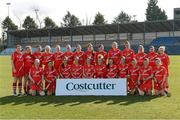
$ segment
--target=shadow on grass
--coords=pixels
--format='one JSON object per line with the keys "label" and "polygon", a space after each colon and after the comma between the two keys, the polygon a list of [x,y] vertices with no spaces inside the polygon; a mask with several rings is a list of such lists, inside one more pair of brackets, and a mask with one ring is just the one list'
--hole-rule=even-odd
{"label": "shadow on grass", "polygon": [[1,97],[0,100],[0,105],[4,105],[8,104],[17,105],[23,104],[26,106],[28,106],[36,104],[40,104],[40,106],[53,105],[56,107],[57,106],[66,105],[73,106],[71,107],[75,106],[88,103],[95,104],[100,104],[113,105],[117,104],[118,105],[128,105],[140,102],[148,102],[152,100],[153,99],[158,98],[154,96],[134,96],[130,95],[128,96],[91,96],[42,96],[44,97],[36,96],[35,97],[29,96],[25,96],[19,97],[9,96]]}

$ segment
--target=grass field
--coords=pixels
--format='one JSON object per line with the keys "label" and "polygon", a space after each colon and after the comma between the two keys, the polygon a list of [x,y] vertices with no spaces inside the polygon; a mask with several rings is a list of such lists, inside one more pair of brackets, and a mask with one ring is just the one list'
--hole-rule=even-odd
{"label": "grass field", "polygon": [[5,118],[17,119],[22,118],[26,119],[31,118],[48,118],[46,119],[55,118],[71,119],[76,118],[83,119],[87,118],[92,119],[90,118],[97,119],[115,119],[126,118],[133,119],[131,118],[138,119],[144,118],[147,119],[162,119],[171,118],[180,119],[180,56],[171,56],[170,75],[170,91],[172,95],[171,97],[155,97],[151,96],[147,97],[147,96],[142,97],[138,96],[116,97],[96,97],[90,96],[86,97],[80,96],[82,97],[57,97],[53,96],[47,97],[48,96],[42,97],[30,97],[32,96],[24,97],[15,97],[11,96],[11,87],[12,81],[11,74],[10,57],[5,56],[1,56],[0,59],[0,119]]}

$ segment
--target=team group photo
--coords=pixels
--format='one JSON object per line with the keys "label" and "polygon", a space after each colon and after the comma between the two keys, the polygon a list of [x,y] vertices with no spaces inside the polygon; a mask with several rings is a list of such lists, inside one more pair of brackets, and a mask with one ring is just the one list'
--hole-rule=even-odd
{"label": "team group photo", "polygon": [[[22,50],[21,46],[17,44],[16,49],[11,56],[12,64],[12,74],[14,78],[13,85],[13,95],[23,95],[22,87],[24,91],[24,95],[36,95],[36,92],[44,96],[43,89],[47,90],[47,95],[51,95],[55,93],[56,83],[56,79],[67,78],[71,79],[72,78],[78,79],[83,78],[89,78],[87,79],[96,78],[127,78],[128,88],[128,92],[131,94],[148,95],[168,95],[168,67],[170,63],[169,56],[165,52],[165,46],[160,46],[156,53],[154,46],[150,46],[148,53],[145,53],[143,45],[139,45],[137,54],[132,50],[128,41],[124,43],[125,45],[124,50],[121,51],[118,47],[117,41],[112,43],[112,48],[108,52],[104,51],[104,47],[101,43],[98,48],[98,51],[94,51],[93,46],[90,42],[87,46],[87,50],[83,52],[80,44],[76,46],[73,52],[70,45],[66,45],[66,51],[61,53],[61,48],[59,44],[55,46],[56,51],[53,53],[50,46],[46,45],[43,53],[40,45],[36,47],[36,49],[32,54],[32,50],[31,46],[27,46]],[[15,92],[18,87],[18,93]],[[155,92],[152,94],[152,90]]]}
{"label": "team group photo", "polygon": [[0,120],[3,119],[180,119],[180,56],[180,4],[179,0],[0,0]]}

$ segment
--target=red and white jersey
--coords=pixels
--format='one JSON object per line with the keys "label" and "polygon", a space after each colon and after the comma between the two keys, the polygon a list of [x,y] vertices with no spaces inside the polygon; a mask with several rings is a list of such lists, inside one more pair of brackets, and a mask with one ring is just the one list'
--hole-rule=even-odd
{"label": "red and white jersey", "polygon": [[94,65],[84,65],[83,68],[83,78],[94,78],[95,70]]}
{"label": "red and white jersey", "polygon": [[54,61],[54,57],[53,53],[48,53],[44,52],[42,58],[42,62],[44,66],[45,64],[45,68],[48,67],[48,62],[50,61]]}
{"label": "red and white jersey", "polygon": [[91,58],[91,64],[94,65],[95,65],[95,56],[96,52],[92,51],[86,51],[84,54],[84,58],[86,61],[87,58]]}
{"label": "red and white jersey", "polygon": [[43,73],[43,69],[40,67],[36,68],[35,66],[32,66],[29,72],[29,73],[34,81],[37,83],[41,81],[42,81]]}
{"label": "red and white jersey", "polygon": [[64,57],[67,57],[68,59],[68,64],[71,65],[73,64],[74,59],[73,52],[64,52]]}
{"label": "red and white jersey", "polygon": [[118,69],[117,65],[113,65],[109,66],[109,68],[107,70],[107,72],[106,77],[109,78],[116,78],[118,73]]}
{"label": "red and white jersey", "polygon": [[76,65],[74,63],[71,67],[71,74],[72,78],[82,78],[83,71],[83,67],[80,65]]}
{"label": "red and white jersey", "polygon": [[64,52],[55,52],[54,55],[54,67],[58,73],[59,66],[62,64],[63,60],[63,56],[64,58],[63,53]]}
{"label": "red and white jersey", "polygon": [[118,49],[110,49],[108,52],[108,58],[112,58],[112,59],[114,63],[114,64],[118,65],[121,58],[121,51]]}
{"label": "red and white jersey", "polygon": [[101,52],[96,52],[95,57],[95,61],[97,65],[98,57],[100,55],[104,56],[103,57],[103,64],[106,64],[107,56],[107,52],[103,51]]}
{"label": "red and white jersey", "polygon": [[24,69],[24,60],[23,53],[21,52],[19,53],[15,51],[16,52],[13,52],[11,56],[11,60],[13,61],[15,69],[17,70],[22,69]]}
{"label": "red and white jersey", "polygon": [[95,65],[95,77],[98,78],[106,78],[107,70],[105,65],[103,64],[101,65]]}
{"label": "red and white jersey", "polygon": [[161,82],[163,80],[164,76],[168,75],[167,74],[167,71],[165,67],[164,66],[160,66],[160,67],[155,66],[153,69],[153,74],[155,79],[156,78],[157,81]]}
{"label": "red and white jersey", "polygon": [[40,61],[40,66],[42,66],[42,61],[43,53],[41,52],[34,52],[32,55],[34,60],[37,59],[41,60]]}
{"label": "red and white jersey", "polygon": [[142,68],[141,66],[139,71],[140,79],[142,81],[144,81],[142,80],[147,78],[153,74],[152,71],[152,67],[151,66],[147,66],[147,67],[142,66]]}
{"label": "red and white jersey", "polygon": [[137,53],[135,56],[135,57],[137,61],[139,66],[142,66],[143,64],[143,62],[147,55],[145,55],[147,54],[143,52],[141,53]]}
{"label": "red and white jersey", "polygon": [[119,64],[118,67],[118,76],[121,78],[126,78],[126,77],[128,74],[128,65],[126,64],[122,65],[124,64]]}
{"label": "red and white jersey", "polygon": [[126,57],[125,58],[126,65],[127,64],[131,64],[131,62],[135,56],[135,54],[133,50],[131,49],[124,49],[122,52],[122,56]]}
{"label": "red and white jersey", "polygon": [[47,68],[44,70],[44,78],[47,80],[51,81],[55,81],[58,75],[57,71],[55,70],[57,69],[51,68],[53,69]]}
{"label": "red and white jersey", "polygon": [[155,52],[149,52],[146,57],[149,59],[149,65],[153,67],[155,66],[155,60],[158,56],[159,55]]}
{"label": "red and white jersey", "polygon": [[33,57],[31,53],[24,53],[23,55],[24,61],[24,65],[25,69],[27,66],[28,68],[31,67],[32,67],[32,66],[34,62],[34,61]]}
{"label": "red and white jersey", "polygon": [[138,80],[139,74],[139,70],[140,70],[139,66],[130,66],[129,68],[128,75],[129,75],[131,80],[136,81]]}
{"label": "red and white jersey", "polygon": [[158,54],[158,58],[160,58],[162,63],[162,67],[163,65],[167,70],[167,72],[169,75],[168,66],[170,64],[170,60],[168,55],[165,53],[163,54]]}
{"label": "red and white jersey", "polygon": [[79,57],[79,63],[80,65],[84,65],[85,60],[84,57],[84,52],[83,51],[77,52],[78,51],[74,52],[74,56],[73,54],[74,57]]}
{"label": "red and white jersey", "polygon": [[71,65],[67,65],[63,66],[64,65],[60,66],[59,71],[61,79],[62,78],[71,78]]}

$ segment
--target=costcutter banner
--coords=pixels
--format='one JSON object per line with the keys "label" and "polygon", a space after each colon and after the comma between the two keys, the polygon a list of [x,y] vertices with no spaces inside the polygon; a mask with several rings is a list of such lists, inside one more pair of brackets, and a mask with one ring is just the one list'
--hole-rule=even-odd
{"label": "costcutter banner", "polygon": [[56,96],[91,96],[89,95],[98,96],[126,96],[127,94],[127,81],[128,80],[119,78],[117,79],[57,79],[56,82]]}

